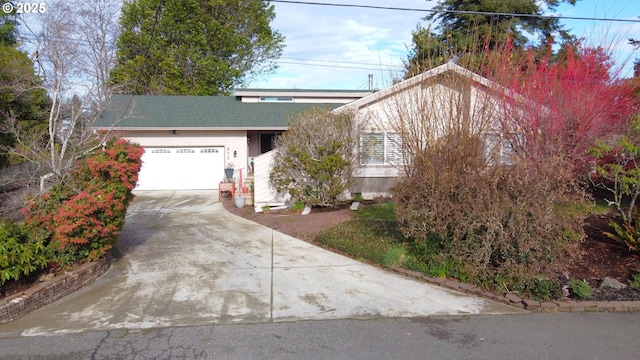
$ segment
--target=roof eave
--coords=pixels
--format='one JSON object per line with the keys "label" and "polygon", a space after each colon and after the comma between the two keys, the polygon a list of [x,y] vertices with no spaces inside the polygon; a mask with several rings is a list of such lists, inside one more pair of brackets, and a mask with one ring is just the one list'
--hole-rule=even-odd
{"label": "roof eave", "polygon": [[285,126],[263,127],[193,127],[179,127],[181,126],[173,127],[169,126],[163,127],[119,127],[94,127],[95,130],[100,131],[165,131],[169,130],[188,131],[256,131],[277,130],[275,131],[283,130],[283,131],[289,128]]}

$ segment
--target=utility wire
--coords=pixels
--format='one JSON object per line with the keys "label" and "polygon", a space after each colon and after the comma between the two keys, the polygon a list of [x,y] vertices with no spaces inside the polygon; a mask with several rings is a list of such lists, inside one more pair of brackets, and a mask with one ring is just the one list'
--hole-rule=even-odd
{"label": "utility wire", "polygon": [[284,0],[271,0],[269,2],[294,4],[338,7],[361,8],[383,10],[405,11],[420,12],[444,13],[479,15],[498,16],[527,17],[550,19],[562,19],[573,20],[596,21],[621,22],[634,23],[640,23],[640,19],[635,20],[631,19],[608,18],[592,17],[562,16],[563,15],[554,16],[550,15],[530,14],[509,13],[495,12],[470,11],[454,10],[423,9],[415,8],[407,8],[384,6],[353,4],[322,3],[306,1]]}
{"label": "utility wire", "polygon": [[[368,67],[360,66],[349,66],[341,65],[321,64],[317,64],[301,62],[294,62],[275,60],[269,60],[275,62],[279,64],[284,64],[304,66],[322,67],[339,68],[349,69],[368,70],[378,71],[379,70],[386,70],[381,68],[382,65],[374,64],[362,64]],[[393,69],[387,69],[392,70],[399,71],[405,69],[401,66],[397,65],[390,65],[386,67],[388,68],[393,67]]]}
{"label": "utility wire", "polygon": [[375,64],[371,63],[353,62],[346,61],[330,60],[317,59],[299,58],[282,57],[279,59],[286,60],[303,61],[324,62],[329,63],[346,64],[357,65],[374,66],[397,67],[403,67],[399,65],[387,64]]}

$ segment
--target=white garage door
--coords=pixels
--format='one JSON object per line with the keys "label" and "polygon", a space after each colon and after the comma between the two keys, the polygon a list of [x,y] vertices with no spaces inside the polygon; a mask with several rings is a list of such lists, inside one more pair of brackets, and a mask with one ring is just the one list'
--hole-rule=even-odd
{"label": "white garage door", "polygon": [[142,166],[139,176],[137,190],[170,190],[193,189],[217,189],[220,181],[224,176],[224,151],[223,147],[199,148],[191,147],[187,148],[145,148],[145,152],[142,157]]}

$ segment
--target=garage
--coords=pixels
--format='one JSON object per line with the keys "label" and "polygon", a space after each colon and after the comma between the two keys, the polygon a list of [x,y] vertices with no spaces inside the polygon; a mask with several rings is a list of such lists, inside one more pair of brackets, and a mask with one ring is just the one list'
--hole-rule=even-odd
{"label": "garage", "polygon": [[145,152],[142,158],[142,165],[136,190],[184,190],[217,189],[220,181],[224,175],[224,147],[195,147],[175,148],[145,147]]}

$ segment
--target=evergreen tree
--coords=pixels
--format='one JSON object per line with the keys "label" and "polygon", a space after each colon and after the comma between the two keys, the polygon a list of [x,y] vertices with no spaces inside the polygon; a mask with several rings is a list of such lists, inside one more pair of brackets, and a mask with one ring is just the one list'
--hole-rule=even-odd
{"label": "evergreen tree", "polygon": [[275,15],[273,6],[262,0],[131,0],[124,3],[120,20],[122,28],[118,41],[117,63],[111,74],[111,80],[116,92],[127,94],[155,94],[212,95],[229,93],[233,88],[244,84],[253,77],[272,71],[276,67],[272,61],[281,55],[284,37],[269,27]]}
{"label": "evergreen tree", "polygon": [[[8,129],[14,127],[8,123],[20,123],[20,127],[30,127],[42,123],[47,105],[46,92],[40,87],[41,79],[35,74],[33,63],[25,53],[18,50],[17,35],[17,22],[15,14],[0,11],[0,148],[5,150],[13,146],[15,142],[14,134]],[[4,150],[0,154],[0,168],[9,165],[9,158]]]}
{"label": "evergreen tree", "polygon": [[[542,15],[544,9],[554,10],[562,1],[574,5],[577,0],[442,0],[432,9],[436,11],[424,19],[436,25],[425,27],[420,26],[413,32],[411,52],[405,64],[407,78],[452,60],[464,58],[464,65],[472,70],[478,70],[486,53],[497,48],[503,48],[508,44],[516,49],[521,49],[528,45],[538,46],[542,51],[546,51],[548,42],[552,36],[557,35],[563,40],[572,40],[571,36],[565,32],[557,19],[529,15]],[[522,14],[522,16],[504,14]],[[534,40],[529,40],[533,34]]]}

